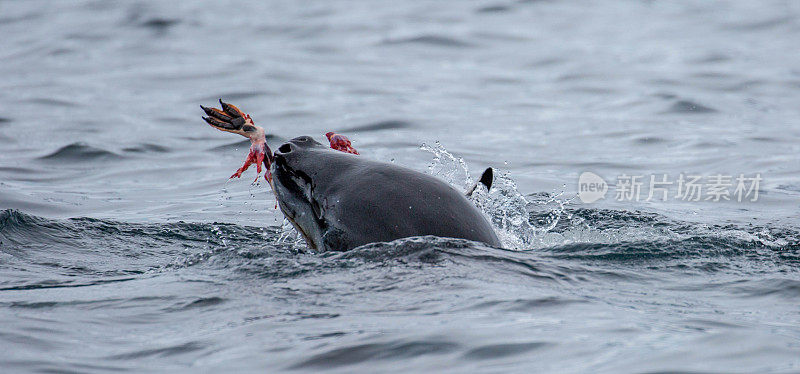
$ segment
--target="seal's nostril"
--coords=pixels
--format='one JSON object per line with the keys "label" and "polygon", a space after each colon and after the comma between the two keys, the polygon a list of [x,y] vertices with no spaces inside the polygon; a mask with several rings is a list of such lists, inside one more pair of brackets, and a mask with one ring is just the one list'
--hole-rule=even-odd
{"label": "seal's nostril", "polygon": [[291,152],[292,149],[291,148],[290,144],[287,143],[282,145],[278,148],[278,151],[285,154]]}

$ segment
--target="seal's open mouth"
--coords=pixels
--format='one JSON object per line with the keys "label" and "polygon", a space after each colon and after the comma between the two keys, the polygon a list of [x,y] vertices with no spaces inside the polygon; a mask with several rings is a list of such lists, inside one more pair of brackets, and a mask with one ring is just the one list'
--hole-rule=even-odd
{"label": "seal's open mouth", "polygon": [[276,152],[275,161],[272,167],[273,185],[280,209],[293,225],[304,237],[312,249],[323,248],[321,243],[325,225],[319,205],[313,197],[313,180],[301,170],[296,170],[290,167],[286,159],[280,152]]}

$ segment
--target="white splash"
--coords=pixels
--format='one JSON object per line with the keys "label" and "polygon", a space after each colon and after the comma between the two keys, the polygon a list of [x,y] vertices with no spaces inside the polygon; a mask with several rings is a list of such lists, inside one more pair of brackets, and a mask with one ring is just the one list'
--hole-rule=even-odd
{"label": "white splash", "polygon": [[288,219],[284,217],[280,227],[280,231],[278,236],[274,243],[277,245],[286,244],[290,245],[292,249],[297,250],[302,250],[306,248],[305,242],[303,238]]}
{"label": "white splash", "polygon": [[[520,192],[507,171],[499,172],[495,168],[495,178],[490,192],[483,185],[479,185],[469,198],[482,211],[493,226],[505,248],[519,250],[525,250],[541,246],[548,232],[555,228],[564,214],[565,208],[573,199],[563,199],[563,191],[548,195],[543,201],[532,201]],[[428,168],[429,173],[443,179],[455,187],[465,191],[475,183],[463,159],[450,153],[437,141],[433,146],[424,144],[419,148],[435,155]],[[535,224],[532,223],[531,210],[546,210],[545,217]]]}
{"label": "white splash", "polygon": [[445,149],[438,140],[431,146],[423,143],[419,149],[432,153],[434,157],[428,167],[429,173],[443,179],[450,184],[463,190],[467,190],[474,182],[471,177],[465,161],[461,157],[456,157]]}

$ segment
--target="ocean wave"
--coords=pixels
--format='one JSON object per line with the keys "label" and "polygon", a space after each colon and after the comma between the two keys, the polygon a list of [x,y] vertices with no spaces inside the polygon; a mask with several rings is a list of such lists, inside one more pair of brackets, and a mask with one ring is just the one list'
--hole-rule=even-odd
{"label": "ocean wave", "polygon": [[47,155],[40,157],[41,160],[60,162],[87,162],[113,160],[123,159],[124,157],[110,151],[92,146],[85,143],[78,142],[64,146],[53,152]]}

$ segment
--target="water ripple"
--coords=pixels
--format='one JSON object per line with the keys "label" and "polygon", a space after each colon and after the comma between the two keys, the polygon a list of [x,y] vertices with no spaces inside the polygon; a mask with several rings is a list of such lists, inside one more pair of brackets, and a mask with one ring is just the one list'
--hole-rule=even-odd
{"label": "water ripple", "polygon": [[49,154],[41,157],[38,159],[59,162],[81,162],[106,161],[123,159],[124,157],[110,151],[95,147],[81,142],[77,142],[64,146]]}
{"label": "water ripple", "polygon": [[412,37],[385,40],[380,44],[387,45],[423,45],[439,47],[454,48],[467,48],[476,46],[472,43],[460,40],[456,38],[447,36],[430,34],[432,35],[423,35]]}
{"label": "water ripple", "polygon": [[665,113],[697,114],[701,114],[714,113],[718,110],[691,101],[685,100],[681,100],[674,103]]}
{"label": "water ripple", "polygon": [[367,362],[385,360],[407,360],[422,356],[447,354],[457,349],[460,345],[447,341],[437,341],[432,339],[424,341],[395,341],[383,343],[371,343],[333,349],[326,352],[314,355],[289,367],[289,369],[334,368],[352,365]]}

